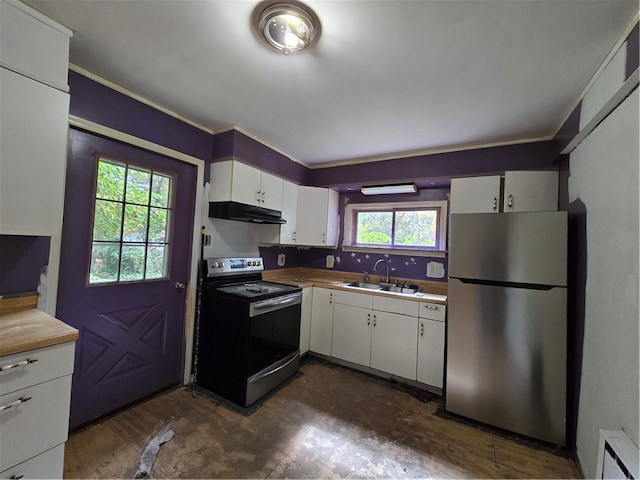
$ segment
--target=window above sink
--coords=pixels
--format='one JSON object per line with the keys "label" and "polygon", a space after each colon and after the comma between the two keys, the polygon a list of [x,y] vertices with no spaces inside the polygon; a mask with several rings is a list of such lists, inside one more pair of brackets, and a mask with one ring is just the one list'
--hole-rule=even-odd
{"label": "window above sink", "polygon": [[441,257],[446,255],[447,201],[415,201],[413,202],[401,202],[349,204],[345,206],[345,223],[343,251],[364,251],[378,253]]}

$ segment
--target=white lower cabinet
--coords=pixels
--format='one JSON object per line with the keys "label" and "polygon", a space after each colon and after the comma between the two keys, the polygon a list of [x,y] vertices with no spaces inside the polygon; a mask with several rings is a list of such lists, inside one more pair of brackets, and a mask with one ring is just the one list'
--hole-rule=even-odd
{"label": "white lower cabinet", "polygon": [[52,478],[52,472],[63,472],[64,464],[64,444],[59,445],[36,456],[24,462],[14,466],[4,471],[0,472],[0,479],[9,479],[14,480],[23,478],[26,479],[47,479]]}
{"label": "white lower cabinet", "polygon": [[310,351],[322,354],[409,380],[415,380],[440,389],[443,385],[446,306],[393,297],[314,287],[313,292]]}
{"label": "white lower cabinet", "polygon": [[364,308],[350,305],[336,304],[334,308],[334,323],[332,349],[332,356],[347,361],[366,366],[370,366],[371,350],[371,331],[372,313],[371,309]]}
{"label": "white lower cabinet", "polygon": [[[416,380],[417,302],[392,299],[363,294],[337,291],[335,298],[332,355],[337,358],[412,380]],[[402,313],[394,313],[375,309],[378,307],[384,309],[396,309]],[[408,310],[412,311],[415,307],[414,316],[402,314]]]}
{"label": "white lower cabinet", "polygon": [[310,335],[310,351],[324,355],[331,356],[332,352],[333,321],[334,315],[334,306],[333,302],[334,294],[334,290],[318,287],[313,287],[312,305]]}
{"label": "white lower cabinet", "polygon": [[423,303],[420,310],[417,361],[417,381],[439,388],[443,387],[445,351],[445,327],[446,307],[443,305]]}
{"label": "white lower cabinet", "polygon": [[418,332],[417,326],[418,318],[400,314],[374,311],[372,342],[371,347],[371,367],[395,375],[412,380],[416,380],[417,340]]}
{"label": "white lower cabinet", "polygon": [[311,326],[312,306],[313,290],[310,286],[302,289],[301,323],[300,326],[300,355],[304,354],[308,352],[310,348],[310,334]]}
{"label": "white lower cabinet", "polygon": [[2,478],[62,478],[63,468],[64,444],[68,436],[71,383],[74,361],[75,341],[7,356],[0,357],[0,406],[0,471]]}

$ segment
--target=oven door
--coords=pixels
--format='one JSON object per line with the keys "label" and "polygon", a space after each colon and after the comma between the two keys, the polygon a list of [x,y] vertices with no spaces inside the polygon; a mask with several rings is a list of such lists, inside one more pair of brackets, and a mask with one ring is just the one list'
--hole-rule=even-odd
{"label": "oven door", "polygon": [[299,350],[301,307],[302,292],[293,293],[255,302],[250,303],[249,352],[249,377],[289,356]]}
{"label": "oven door", "polygon": [[248,374],[245,405],[251,404],[297,372],[299,365],[299,349],[301,306],[302,295],[301,291],[251,303],[250,310]]}

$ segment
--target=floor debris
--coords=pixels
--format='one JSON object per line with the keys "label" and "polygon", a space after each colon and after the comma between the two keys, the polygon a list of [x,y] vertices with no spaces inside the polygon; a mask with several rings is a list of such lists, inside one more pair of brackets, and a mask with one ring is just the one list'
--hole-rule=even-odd
{"label": "floor debris", "polygon": [[141,456],[139,467],[134,477],[136,479],[145,479],[149,477],[161,445],[162,445],[170,440],[174,437],[174,431],[169,429],[170,424],[164,427],[159,434],[155,435],[147,444]]}

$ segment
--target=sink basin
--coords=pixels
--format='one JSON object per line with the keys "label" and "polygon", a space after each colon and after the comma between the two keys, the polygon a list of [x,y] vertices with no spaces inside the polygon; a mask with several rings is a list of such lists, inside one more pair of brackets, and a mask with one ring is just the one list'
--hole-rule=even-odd
{"label": "sink basin", "polygon": [[390,292],[395,293],[402,293],[402,287],[391,285],[393,286],[383,286],[382,285],[381,290]]}
{"label": "sink basin", "polygon": [[346,283],[345,286],[348,286],[362,288],[366,289],[377,290],[381,288],[380,284],[375,283],[361,282],[352,282],[350,283]]}

